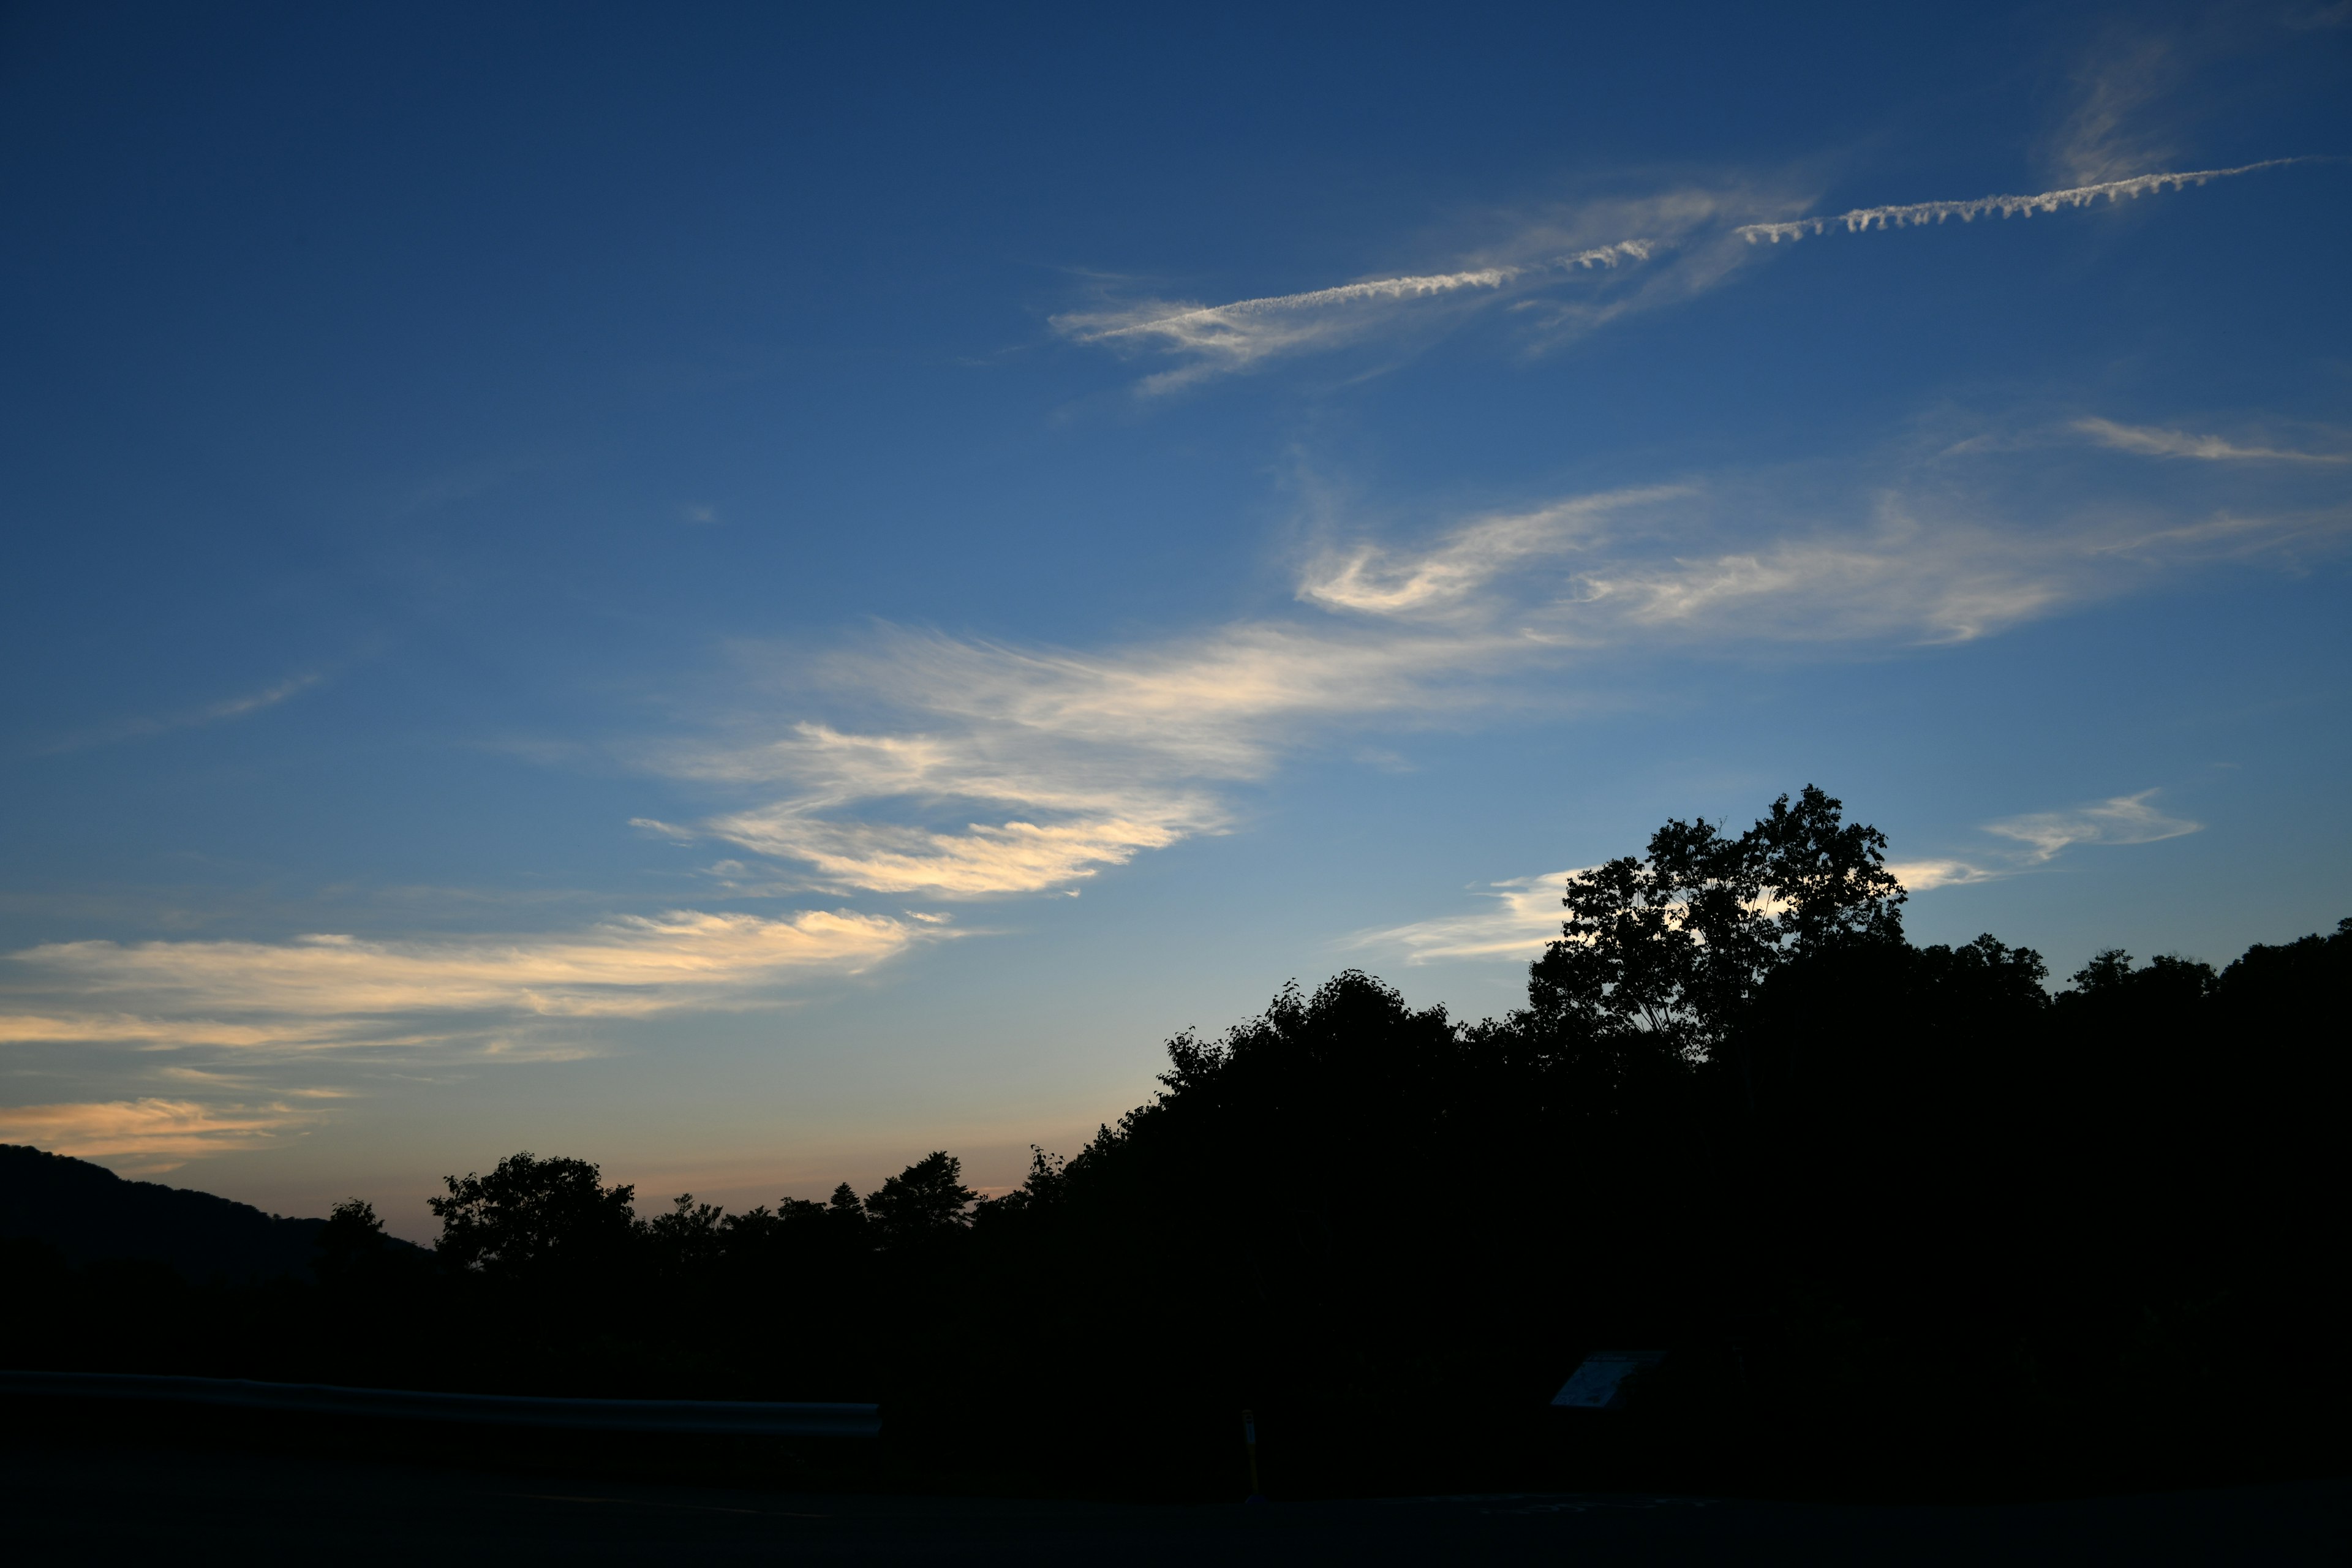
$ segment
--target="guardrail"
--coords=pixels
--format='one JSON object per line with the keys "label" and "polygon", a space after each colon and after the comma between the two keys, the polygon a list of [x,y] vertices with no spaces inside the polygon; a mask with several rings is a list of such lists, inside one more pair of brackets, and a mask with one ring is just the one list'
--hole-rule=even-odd
{"label": "guardrail", "polygon": [[752,1436],[877,1437],[882,1429],[878,1405],[871,1404],[570,1398],[372,1389],[190,1376],[0,1370],[0,1394],[199,1404],[320,1415],[569,1429]]}

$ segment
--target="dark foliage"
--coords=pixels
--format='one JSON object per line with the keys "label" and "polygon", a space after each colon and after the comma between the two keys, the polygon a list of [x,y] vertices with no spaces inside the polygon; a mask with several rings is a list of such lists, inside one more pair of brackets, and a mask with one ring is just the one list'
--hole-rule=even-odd
{"label": "dark foliage", "polygon": [[[633,1186],[601,1187],[598,1166],[573,1158],[541,1159],[526,1151],[502,1159],[490,1174],[445,1178],[447,1194],[428,1199],[429,1208],[443,1226],[436,1250],[454,1268],[519,1285],[577,1289],[627,1265],[637,1237]],[[675,1223],[667,1234],[681,1234]]]}
{"label": "dark foliage", "polygon": [[[1239,1489],[1238,1409],[1256,1409],[1269,1488],[1280,1491],[1623,1485],[1969,1493],[1991,1485],[2099,1487],[2281,1475],[2342,1465],[2347,1294],[2335,1260],[2348,1218],[2341,1152],[2352,929],[2250,951],[2227,968],[2103,952],[2053,996],[2040,956],[1986,936],[1957,948],[1907,942],[1881,837],[1811,787],[1736,836],[1708,822],[1668,822],[1646,849],[1570,879],[1563,936],[1532,967],[1527,1009],[1468,1026],[1351,971],[1213,1037],[1177,1037],[1158,1094],[1066,1159],[1040,1152],[1018,1191],[978,1202],[951,1155],[935,1152],[862,1199],[848,1188],[731,1215],[686,1194],[647,1220],[588,1163],[520,1154],[448,1184],[431,1258],[388,1242],[366,1205],[345,1204],[317,1231],[318,1287],[207,1292],[171,1274],[100,1276],[20,1252],[11,1310],[138,1299],[143,1338],[51,1331],[57,1357],[342,1381],[562,1392],[884,1400],[894,1452],[925,1476],[1212,1496]],[[1581,1420],[1546,1401],[1587,1350],[1667,1349],[1622,1412]]]}

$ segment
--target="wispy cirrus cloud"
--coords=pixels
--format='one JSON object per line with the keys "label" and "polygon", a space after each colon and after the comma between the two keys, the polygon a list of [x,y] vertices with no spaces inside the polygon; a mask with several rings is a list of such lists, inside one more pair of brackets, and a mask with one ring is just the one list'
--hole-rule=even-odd
{"label": "wispy cirrus cloud", "polygon": [[679,1009],[755,1005],[795,978],[861,972],[941,933],[936,923],[843,910],[807,910],[780,919],[683,910],[655,918],[621,918],[584,932],[371,942],[342,935],[312,935],[288,942],[83,942],[44,944],[8,954],[7,993],[32,1005],[0,1017],[0,1042],[72,1042],[276,1052],[354,1047],[440,1047],[494,1040],[517,1029],[589,1020],[646,1017]]}
{"label": "wispy cirrus cloud", "polygon": [[1344,941],[1347,947],[1397,952],[1411,965],[1445,960],[1506,957],[1526,961],[1540,953],[1549,943],[1560,938],[1564,919],[1562,898],[1567,879],[1580,873],[1576,868],[1487,884],[1479,893],[1488,905],[1475,911],[1356,932]]}
{"label": "wispy cirrus cloud", "polygon": [[2085,417],[2074,422],[2073,428],[2103,447],[2143,456],[2229,462],[2271,462],[2338,464],[2352,463],[2352,453],[2326,453],[2236,444],[2220,437],[2161,427],[2128,426],[2100,417]]}
{"label": "wispy cirrus cloud", "polygon": [[2014,873],[2010,868],[1982,866],[1969,861],[1949,858],[1888,862],[1885,868],[1908,893],[1921,893],[1949,886],[1963,886],[2000,879]]}
{"label": "wispy cirrus cloud", "polygon": [[1907,889],[1916,892],[2006,879],[2043,867],[2075,845],[2135,845],[2161,841],[2201,831],[2200,823],[2168,816],[2148,804],[2160,791],[2150,789],[2066,810],[2026,814],[1983,825],[1981,831],[2013,841],[2022,847],[1975,858],[1927,859],[1888,866]]}
{"label": "wispy cirrus cloud", "polygon": [[2169,138],[2179,121],[2149,112],[2158,101],[2179,86],[2186,73],[2189,50],[2177,31],[2142,26],[2116,29],[2085,58],[2076,76],[2076,100],[2050,141],[2047,158],[2056,173],[2077,185],[2090,185],[2126,177],[2129,171],[2170,160],[2176,153]]}
{"label": "wispy cirrus cloud", "polygon": [[[1129,353],[1156,353],[1181,362],[1138,383],[1139,392],[1155,395],[1295,355],[1326,352],[1383,335],[1429,331],[1497,307],[1521,311],[1536,346],[1555,344],[1628,315],[1687,300],[1724,284],[1763,248],[1841,229],[1850,233],[2054,213],[2189,188],[2311,160],[2284,156],[2228,168],[2117,174],[2032,195],[2000,195],[1857,207],[1842,213],[1776,217],[1762,215],[1808,205],[1778,189],[1751,184],[1671,190],[1648,198],[1591,201],[1560,216],[1524,224],[1519,234],[1482,254],[1443,268],[1221,303],[1150,299],[1056,315],[1050,324],[1065,340]],[[2107,153],[2082,155],[2102,168],[2118,143],[2109,138]]]}
{"label": "wispy cirrus cloud", "polygon": [[211,1046],[237,1049],[262,1047],[298,1047],[319,1043],[339,1026],[331,1020],[306,1020],[273,1023],[228,1023],[208,1018],[153,1016],[127,1012],[57,1011],[0,1014],[0,1045],[42,1042],[78,1042],[94,1044]]}
{"label": "wispy cirrus cloud", "polygon": [[1099,311],[1068,313],[1053,318],[1055,330],[1075,342],[1119,347],[1150,347],[1192,358],[1192,365],[1153,376],[1143,384],[1145,391],[1166,391],[1213,374],[1245,369],[1274,355],[1331,347],[1361,337],[1397,317],[1401,307],[1453,301],[1463,296],[1498,298],[1580,272],[1611,271],[1648,262],[1661,247],[1659,241],[1637,237],[1532,261],[1475,267],[1444,273],[1388,278],[1214,305],[1188,301],[1147,300]]}
{"label": "wispy cirrus cloud", "polygon": [[1690,553],[1631,552],[1575,574],[1562,597],[1544,609],[1544,626],[1561,637],[1706,644],[1748,638],[1779,642],[1825,643],[1876,638],[1912,643],[1969,642],[2038,617],[2087,595],[2079,539],[2040,549],[2008,531],[1970,519],[1928,521],[1891,498],[1869,527],[1810,531],[1744,547],[1707,549],[1703,536]]}
{"label": "wispy cirrus cloud", "polygon": [[2178,519],[2156,510],[2104,507],[2074,518],[2027,520],[2006,515],[2004,504],[1965,490],[1882,491],[1864,519],[1841,524],[1789,513],[1767,485],[1728,475],[1717,480],[1607,492],[1458,524],[1420,548],[1369,542],[1324,545],[1302,573],[1301,600],[1372,619],[1512,626],[1521,637],[1580,647],[1750,640],[1822,643],[1873,638],[1917,643],[1969,641],[2075,605],[2131,592],[2191,563],[2258,555],[2294,544],[2338,542],[2352,527],[2352,509],[2340,505]]}
{"label": "wispy cirrus cloud", "polygon": [[1142,850],[1162,848],[1209,826],[1208,820],[1171,810],[1153,816],[1107,815],[1045,822],[972,823],[957,831],[942,832],[889,823],[829,821],[791,804],[714,818],[707,826],[712,835],[764,856],[805,863],[825,882],[877,892],[923,892],[953,898],[1045,889],[1091,878],[1100,869],[1126,863]]}
{"label": "wispy cirrus cloud", "polygon": [[2159,791],[2150,789],[2066,811],[2026,814],[1986,825],[1985,831],[2022,843],[2032,864],[2045,863],[2068,847],[2076,844],[2134,845],[2160,841],[2200,831],[2202,824],[2166,815],[2148,803]]}
{"label": "wispy cirrus cloud", "polygon": [[1326,551],[1305,569],[1298,591],[1301,599],[1348,610],[1388,615],[1425,613],[1466,603],[1496,578],[1532,561],[1564,555],[1598,540],[1600,525],[1613,513],[1692,496],[1694,486],[1664,484],[1564,499],[1533,510],[1478,518],[1451,529],[1432,548],[1404,552],[1365,542]]}
{"label": "wispy cirrus cloud", "polygon": [[0,1107],[0,1142],[19,1142],[80,1158],[109,1160],[135,1174],[153,1174],[178,1168],[190,1160],[267,1145],[317,1122],[315,1110],[281,1104],[216,1106],[182,1099],[142,1098],[131,1100]]}
{"label": "wispy cirrus cloud", "polygon": [[1103,653],[1034,649],[885,629],[862,648],[819,666],[823,699],[877,711],[892,728],[877,733],[802,720],[775,737],[665,747],[645,759],[660,771],[750,790],[782,788],[784,795],[682,827],[642,826],[718,839],[755,854],[801,863],[821,886],[967,900],[1066,889],[1139,854],[1226,826],[1225,787],[1264,778],[1297,745],[1333,722],[1425,712],[1477,674],[1525,658],[1519,638],[1479,631],[1402,635],[1328,626],[1244,623],[1186,637]]}
{"label": "wispy cirrus cloud", "polygon": [[[747,650],[750,669],[791,668],[796,683],[764,692],[719,737],[650,748],[646,764],[749,798],[684,826],[640,825],[796,868],[804,887],[964,900],[1076,889],[1113,867],[1235,825],[1235,793],[1346,730],[1473,724],[1481,713],[1575,699],[1577,665],[1597,655],[1958,644],[2165,582],[2193,566],[2338,548],[2352,532],[2352,507],[2190,516],[2105,502],[2053,517],[1950,485],[1854,497],[1853,519],[1836,520],[1809,480],[1784,496],[1774,475],[1623,488],[1482,513],[1438,527],[1420,540],[1325,537],[1300,563],[1295,613],[1105,651],[1034,648],[883,627],[860,646],[816,660]],[[713,869],[730,889],[763,880],[730,860]],[[765,717],[791,705],[834,710],[835,719]],[[1957,863],[1936,873],[1947,884],[1968,877]]]}
{"label": "wispy cirrus cloud", "polygon": [[1218,303],[1154,299],[1124,301],[1055,316],[1051,327],[1066,340],[1126,353],[1160,353],[1182,362],[1138,383],[1145,395],[1163,393],[1221,374],[1255,369],[1270,361],[1440,326],[1498,307],[1519,310],[1539,341],[1557,342],[1619,317],[1704,292],[1744,259],[1727,237],[1735,221],[1788,206],[1789,197],[1747,185],[1684,186],[1638,197],[1600,197],[1523,217],[1506,237],[1441,268]]}
{"label": "wispy cirrus cloud", "polygon": [[58,754],[211,725],[235,720],[271,709],[323,684],[328,679],[326,672],[310,672],[294,676],[261,689],[204,706],[157,718],[138,717],[70,735],[39,748],[43,753]]}

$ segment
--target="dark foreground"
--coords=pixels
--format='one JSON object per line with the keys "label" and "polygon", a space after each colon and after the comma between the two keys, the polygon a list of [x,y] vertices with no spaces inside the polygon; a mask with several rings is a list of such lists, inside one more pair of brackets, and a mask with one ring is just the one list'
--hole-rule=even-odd
{"label": "dark foreground", "polygon": [[450,1563],[555,1561],[954,1563],[1803,1564],[2341,1564],[2352,1560],[2352,1481],[2323,1481],[2157,1495],[1987,1506],[1873,1506],[1575,1494],[1193,1507],[800,1493],[638,1484],[381,1461],[30,1439],[20,1427],[0,1465],[0,1512],[13,1563],[308,1561]]}

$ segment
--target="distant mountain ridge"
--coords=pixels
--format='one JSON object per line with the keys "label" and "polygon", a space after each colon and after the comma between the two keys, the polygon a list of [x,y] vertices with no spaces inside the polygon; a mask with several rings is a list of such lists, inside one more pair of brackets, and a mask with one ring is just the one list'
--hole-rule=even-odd
{"label": "distant mountain ridge", "polygon": [[248,1281],[279,1276],[308,1279],[322,1219],[283,1217],[211,1194],[120,1177],[100,1165],[27,1146],[0,1144],[0,1238],[37,1240],[56,1247],[75,1264],[130,1259],[165,1263],[194,1280]]}

